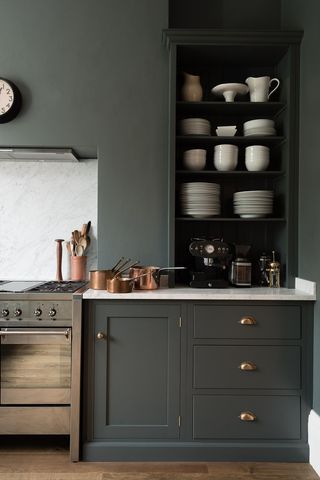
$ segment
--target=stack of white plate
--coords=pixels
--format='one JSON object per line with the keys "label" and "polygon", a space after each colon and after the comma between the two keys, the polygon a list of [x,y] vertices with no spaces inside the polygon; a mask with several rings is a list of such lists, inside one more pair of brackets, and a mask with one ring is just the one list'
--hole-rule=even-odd
{"label": "stack of white plate", "polygon": [[201,118],[186,118],[188,119],[183,119],[181,122],[181,133],[184,135],[211,135],[211,130],[210,123],[208,120]]}
{"label": "stack of white plate", "polygon": [[220,186],[219,184],[204,182],[186,182],[181,185],[180,196],[182,214],[200,218],[208,217],[216,215],[220,215],[221,210],[220,201]]}
{"label": "stack of white plate", "polygon": [[243,126],[244,136],[265,135],[276,135],[276,131],[274,121],[269,119],[254,119],[256,120],[251,120],[244,123]]}
{"label": "stack of white plate", "polygon": [[241,218],[257,218],[272,214],[273,210],[273,202],[274,192],[270,190],[254,190],[250,191],[241,191],[234,193],[233,199],[234,209],[234,213],[239,214]]}

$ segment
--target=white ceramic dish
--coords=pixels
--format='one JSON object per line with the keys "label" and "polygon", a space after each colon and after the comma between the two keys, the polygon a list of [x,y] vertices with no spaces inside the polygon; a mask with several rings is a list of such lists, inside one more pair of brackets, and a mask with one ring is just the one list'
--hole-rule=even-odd
{"label": "white ceramic dish", "polygon": [[274,128],[274,121],[270,119],[253,119],[255,120],[246,121],[243,125],[244,129],[248,128],[267,127]]}
{"label": "white ceramic dish", "polygon": [[219,126],[216,128],[216,132],[217,136],[233,136],[236,134],[237,128],[236,126]]}
{"label": "white ceramic dish", "polygon": [[211,91],[214,94],[219,95],[223,95],[224,98],[226,102],[233,102],[237,94],[238,95],[244,95],[248,93],[249,92],[249,88],[247,85],[239,83],[223,83],[225,84],[220,84],[212,88]]}

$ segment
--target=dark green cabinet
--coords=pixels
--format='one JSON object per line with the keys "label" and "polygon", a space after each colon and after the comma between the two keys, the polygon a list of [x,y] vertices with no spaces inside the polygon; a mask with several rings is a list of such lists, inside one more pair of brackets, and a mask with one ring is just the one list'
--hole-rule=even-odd
{"label": "dark green cabinet", "polygon": [[177,439],[179,435],[179,398],[180,376],[180,311],[178,305],[143,305],[135,303],[97,302],[93,308],[93,315],[87,327],[91,339],[90,344],[89,361],[91,365],[92,410],[93,422],[90,426],[92,437],[96,439],[124,439],[128,440],[145,439]]}
{"label": "dark green cabinet", "polygon": [[87,460],[108,461],[150,460],[257,461],[308,461],[307,422],[312,396],[312,332],[313,302],[211,301],[142,301],[85,301],[86,313],[84,339],[83,458]]}

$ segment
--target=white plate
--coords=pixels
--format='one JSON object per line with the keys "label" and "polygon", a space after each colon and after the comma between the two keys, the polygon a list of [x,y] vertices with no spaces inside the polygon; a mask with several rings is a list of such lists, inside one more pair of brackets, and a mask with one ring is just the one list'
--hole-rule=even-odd
{"label": "white plate", "polygon": [[266,216],[265,214],[241,214],[240,217],[243,218],[248,218],[246,219],[255,218],[262,218]]}
{"label": "white plate", "polygon": [[255,194],[260,195],[272,195],[275,193],[271,190],[248,190],[246,191],[239,191],[234,193],[234,196],[243,195],[251,195]]}

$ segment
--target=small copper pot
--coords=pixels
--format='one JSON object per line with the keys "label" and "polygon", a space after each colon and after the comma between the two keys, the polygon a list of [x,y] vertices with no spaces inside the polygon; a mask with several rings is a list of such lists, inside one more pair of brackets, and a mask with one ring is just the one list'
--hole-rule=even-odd
{"label": "small copper pot", "polygon": [[133,288],[134,280],[130,278],[114,277],[106,280],[106,288],[108,292],[113,293],[129,293],[133,291]]}
{"label": "small copper pot", "polygon": [[160,284],[160,278],[161,272],[164,272],[174,270],[181,270],[186,268],[184,267],[165,267],[161,268],[156,266],[140,266],[138,267],[130,268],[130,277],[133,277],[135,281],[134,284],[134,288],[137,290],[153,290],[159,288]]}

